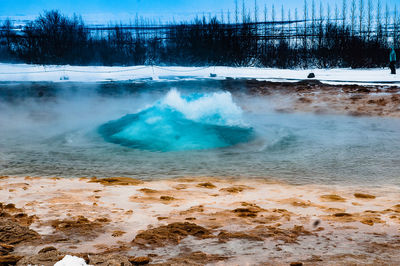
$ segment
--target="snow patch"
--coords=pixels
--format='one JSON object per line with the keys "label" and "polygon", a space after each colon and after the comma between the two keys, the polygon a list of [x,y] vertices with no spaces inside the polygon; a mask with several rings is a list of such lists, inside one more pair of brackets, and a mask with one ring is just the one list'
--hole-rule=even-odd
{"label": "snow patch", "polygon": [[86,264],[85,260],[81,258],[75,256],[67,255],[61,260],[54,264],[54,266],[91,266],[87,264]]}
{"label": "snow patch", "polygon": [[306,79],[309,73],[314,73],[316,79],[329,84],[348,84],[400,86],[400,76],[396,75],[391,75],[389,70],[381,68],[370,69],[286,69],[243,67],[171,67],[149,66],[117,67],[93,66],[53,66],[55,65],[46,66],[22,64],[12,64],[0,63],[0,81],[22,81],[85,82],[122,81],[135,81],[152,80],[153,82],[179,80],[208,79],[244,78],[271,81],[284,82],[295,82]]}

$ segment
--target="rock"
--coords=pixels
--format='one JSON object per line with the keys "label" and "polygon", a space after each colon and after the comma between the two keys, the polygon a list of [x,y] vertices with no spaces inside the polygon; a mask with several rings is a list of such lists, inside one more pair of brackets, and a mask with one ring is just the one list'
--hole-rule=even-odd
{"label": "rock", "polygon": [[226,242],[232,239],[246,239],[252,241],[263,241],[263,238],[259,236],[256,234],[250,234],[242,232],[234,232],[222,231],[218,234],[218,238],[220,242]]}
{"label": "rock", "polygon": [[346,200],[340,196],[338,195],[332,194],[328,194],[330,195],[323,195],[320,197],[323,201],[340,202],[345,202]]}
{"label": "rock", "polygon": [[15,204],[10,203],[6,205],[5,204],[4,209],[8,209],[8,210],[12,209],[16,209],[16,208]]}
{"label": "rock", "polygon": [[313,222],[313,227],[315,228],[320,225],[321,221],[318,219]]}
{"label": "rock", "polygon": [[237,185],[233,186],[225,188],[220,189],[221,192],[235,193],[239,193],[242,192],[247,189],[247,190],[254,189],[252,188],[247,186],[241,185]]}
{"label": "rock", "polygon": [[301,262],[292,262],[291,261],[290,266],[303,266],[303,263]]}
{"label": "rock", "polygon": [[117,231],[113,231],[112,234],[113,237],[120,237],[126,233],[126,232],[119,230],[115,230]]}
{"label": "rock", "polygon": [[196,186],[210,189],[216,188],[217,187],[213,184],[209,182],[205,182],[207,183],[200,183]]}
{"label": "rock", "polygon": [[78,216],[71,219],[59,220],[55,220],[51,221],[51,226],[58,231],[61,231],[68,234],[76,234],[87,235],[93,232],[101,230],[104,225],[110,222],[110,220],[106,218],[97,218],[96,220],[92,221],[83,216]]}
{"label": "rock", "polygon": [[160,200],[165,201],[171,201],[175,200],[175,198],[170,196],[160,196]]}
{"label": "rock", "polygon": [[147,188],[143,188],[138,191],[140,191],[146,194],[153,194],[158,192],[159,191]]}
{"label": "rock", "polygon": [[[172,265],[176,266],[185,265],[197,266],[198,265],[200,266],[209,264],[214,263],[219,261],[223,261],[229,259],[229,257],[219,255],[215,254],[208,254],[200,251],[196,251],[196,252],[180,254],[179,256],[170,259],[163,264],[161,265]],[[226,265],[224,264],[222,263],[222,265]]]}
{"label": "rock", "polygon": [[30,229],[26,226],[23,226],[17,223],[17,222],[7,218],[0,218],[0,244],[14,245],[18,244],[22,242],[25,242],[36,239],[40,237],[38,233]]}
{"label": "rock", "polygon": [[4,256],[0,256],[0,265],[14,265],[23,258],[22,256],[14,255],[2,255]]}
{"label": "rock", "polygon": [[309,73],[307,77],[307,78],[311,79],[309,78],[315,78],[315,74],[313,73]]}
{"label": "rock", "polygon": [[373,195],[361,193],[356,193],[353,195],[357,198],[366,199],[374,199],[377,198]]}
{"label": "rock", "polygon": [[40,253],[36,255],[25,257],[18,261],[17,266],[35,265],[48,266],[52,266],[57,262],[61,260],[65,257],[66,254],[64,254],[56,250],[52,250],[44,253]]}
{"label": "rock", "polygon": [[263,211],[264,210],[256,205],[253,206],[251,206],[243,208],[238,208],[233,210],[233,212],[237,214],[240,217],[244,218],[248,217],[252,218],[256,217],[259,212]]}
{"label": "rock", "polygon": [[7,255],[14,250],[14,246],[5,244],[0,244],[0,255]]}
{"label": "rock", "polygon": [[56,251],[57,249],[55,247],[51,246],[47,247],[46,247],[42,249],[37,253],[41,254],[39,253],[45,253],[51,251]]}
{"label": "rock", "polygon": [[171,224],[151,229],[141,232],[137,235],[132,243],[142,247],[148,246],[157,247],[167,246],[165,245],[172,244],[177,245],[180,241],[188,236],[194,236],[198,238],[207,238],[212,237],[211,232],[207,229],[196,224],[187,222],[183,223],[181,222],[177,222]]}
{"label": "rock", "polygon": [[131,257],[127,260],[130,260],[128,261],[134,265],[145,265],[150,263],[151,259],[148,257]]}
{"label": "rock", "polygon": [[352,215],[348,213],[342,213],[344,212],[340,213],[337,213],[333,214],[333,216],[338,217],[348,217],[352,216]]}
{"label": "rock", "polygon": [[91,183],[99,183],[106,186],[119,185],[126,186],[130,185],[134,186],[142,184],[144,182],[136,179],[125,177],[114,177],[112,178],[103,178],[101,179],[93,178],[88,182]]}
{"label": "rock", "polygon": [[108,255],[93,255],[89,256],[89,260],[88,264],[90,265],[103,266],[119,266],[123,265],[124,266],[129,266],[133,264],[130,262],[128,257],[121,255],[114,254],[110,254]]}

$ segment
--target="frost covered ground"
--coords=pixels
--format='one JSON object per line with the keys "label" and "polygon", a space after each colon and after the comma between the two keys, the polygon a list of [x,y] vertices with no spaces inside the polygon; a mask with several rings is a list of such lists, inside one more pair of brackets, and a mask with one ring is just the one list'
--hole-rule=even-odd
{"label": "frost covered ground", "polygon": [[46,66],[22,64],[6,64],[0,63],[0,81],[42,81],[63,82],[67,81],[82,82],[116,81],[165,80],[198,79],[206,78],[223,79],[230,77],[233,78],[247,78],[271,81],[282,81],[295,82],[301,80],[306,79],[309,73],[314,72],[317,79],[325,83],[334,84],[396,85],[400,85],[400,76],[390,74],[388,69],[302,69],[287,70],[264,68],[242,67],[172,67],[150,66],[120,67],[86,66]]}

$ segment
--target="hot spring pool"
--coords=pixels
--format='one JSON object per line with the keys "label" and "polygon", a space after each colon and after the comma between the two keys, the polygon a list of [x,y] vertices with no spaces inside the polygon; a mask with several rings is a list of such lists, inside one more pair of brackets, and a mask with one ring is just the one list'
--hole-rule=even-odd
{"label": "hot spring pool", "polygon": [[121,90],[116,93],[105,93],[94,86],[88,88],[79,84],[54,91],[48,83],[43,85],[50,97],[38,97],[30,95],[26,89],[18,91],[18,84],[14,84],[12,97],[4,92],[0,92],[0,175],[81,177],[86,176],[108,177],[113,176],[125,176],[146,179],[168,178],[184,176],[211,176],[257,178],[270,178],[298,184],[312,183],[347,184],[400,184],[400,120],[385,118],[358,118],[354,117],[306,114],[290,114],[274,113],[269,97],[253,97],[244,92],[231,93],[215,87],[208,89],[203,87],[183,86],[178,82],[171,86],[161,88],[155,85],[134,92]]}

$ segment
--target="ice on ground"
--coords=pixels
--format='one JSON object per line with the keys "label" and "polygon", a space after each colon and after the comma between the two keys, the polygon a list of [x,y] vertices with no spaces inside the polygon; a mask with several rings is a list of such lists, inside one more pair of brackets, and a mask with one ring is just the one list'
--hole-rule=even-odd
{"label": "ice on ground", "polygon": [[317,79],[325,83],[333,84],[390,85],[400,86],[400,76],[395,75],[391,75],[389,70],[384,68],[368,69],[282,69],[266,68],[244,67],[220,67],[216,66],[206,67],[172,67],[150,66],[116,67],[94,66],[48,66],[21,64],[6,64],[0,63],[0,81],[25,81],[80,82],[124,81],[137,81],[146,80],[161,81],[183,79],[224,79],[229,77],[234,78],[246,78],[271,81],[276,81],[295,82],[301,80],[306,79],[309,73],[313,72]]}
{"label": "ice on ground", "polygon": [[54,266],[88,266],[90,265],[86,264],[85,260],[81,258],[75,256],[67,255],[61,260],[54,264]]}

